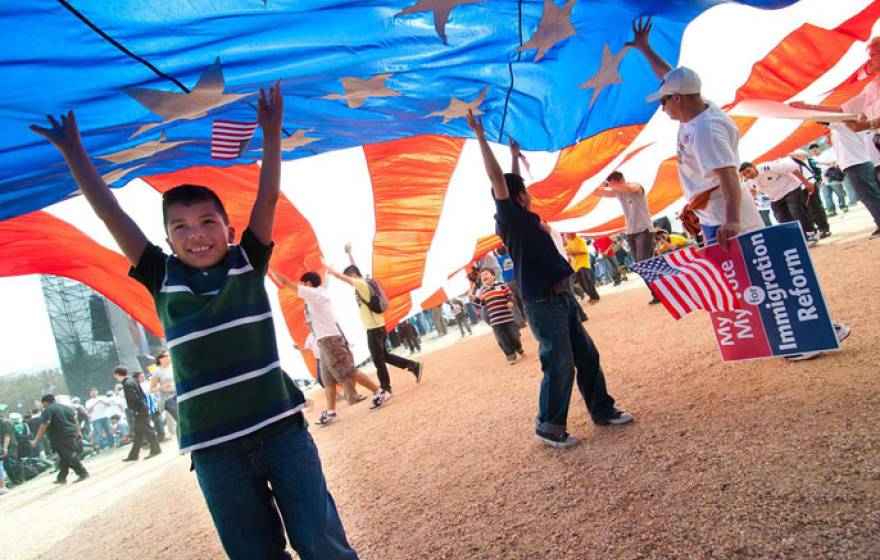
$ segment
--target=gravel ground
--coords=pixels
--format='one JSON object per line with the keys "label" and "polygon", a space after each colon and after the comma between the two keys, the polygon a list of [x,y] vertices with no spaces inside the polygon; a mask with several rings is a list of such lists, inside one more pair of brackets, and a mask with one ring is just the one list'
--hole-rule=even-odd
{"label": "gravel ground", "polygon": [[[391,371],[396,394],[387,407],[371,413],[364,404],[339,409],[339,422],[326,428],[312,427],[328,480],[352,543],[364,559],[587,559],[880,558],[880,341],[877,266],[880,241],[865,239],[868,225],[853,234],[839,234],[812,252],[833,315],[854,328],[842,351],[809,362],[787,363],[780,359],[721,365],[707,316],[694,315],[676,323],[660,306],[647,306],[648,293],[642,286],[614,292],[589,309],[588,329],[601,351],[609,387],[620,407],[636,414],[637,422],[627,427],[599,428],[591,425],[579,397],[574,395],[568,429],[583,441],[569,450],[553,450],[536,444],[532,437],[540,372],[534,339],[523,330],[527,359],[508,367],[490,334],[476,336],[425,356],[426,374],[421,386],[399,370]],[[3,521],[34,507],[41,507],[48,526],[27,557],[52,559],[167,558],[217,558],[223,556],[187,458],[180,457],[159,467],[165,471],[146,482],[127,474],[136,491],[114,492],[111,478],[93,477],[86,485],[107,485],[105,508],[88,514],[56,508],[46,498],[3,511]],[[61,538],[51,532],[51,516],[80,516],[77,527]]]}

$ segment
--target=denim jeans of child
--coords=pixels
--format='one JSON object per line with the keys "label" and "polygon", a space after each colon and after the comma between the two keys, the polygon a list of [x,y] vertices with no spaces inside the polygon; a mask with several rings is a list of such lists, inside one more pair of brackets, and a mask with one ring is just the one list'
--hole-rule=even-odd
{"label": "denim jeans of child", "polygon": [[282,429],[269,433],[248,436],[192,453],[194,469],[226,554],[233,560],[290,559],[285,549],[285,529],[292,547],[303,560],[356,560],[358,556],[348,543],[332,497],[327,489],[316,447],[306,428],[298,421],[287,421]]}
{"label": "denim jeans of child", "polygon": [[524,303],[532,332],[539,343],[539,351],[543,374],[539,397],[539,410],[535,428],[545,433],[556,434],[566,431],[570,399],[575,379],[593,422],[600,424],[609,418],[614,412],[614,399],[607,393],[606,384],[596,347],[584,328],[577,311],[578,305],[569,290]]}

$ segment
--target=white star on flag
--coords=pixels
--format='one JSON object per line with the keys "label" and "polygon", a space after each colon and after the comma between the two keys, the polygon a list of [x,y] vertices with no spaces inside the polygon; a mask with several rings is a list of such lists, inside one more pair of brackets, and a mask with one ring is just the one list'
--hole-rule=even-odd
{"label": "white star on flag", "polygon": [[308,133],[313,132],[314,129],[310,129],[306,130],[296,130],[293,135],[281,139],[281,151],[291,151],[316,141],[322,140],[323,138],[304,136]]}
{"label": "white star on flag", "polygon": [[451,11],[457,6],[467,4],[482,3],[486,0],[420,0],[396,14],[395,17],[417,13],[430,11],[434,11],[434,24],[436,32],[444,43],[447,43],[445,28]]}
{"label": "white star on flag", "polygon": [[544,11],[538,28],[528,41],[519,48],[520,52],[534,49],[538,50],[535,58],[535,62],[539,61],[544,55],[549,50],[558,42],[577,34],[570,20],[571,14],[576,0],[568,0],[561,10],[550,0],[544,0]]}
{"label": "white star on flag", "polygon": [[436,111],[428,114],[423,118],[428,118],[434,116],[442,116],[444,124],[456,118],[463,118],[467,116],[469,109],[476,116],[484,113],[478,108],[484,100],[488,88],[484,88],[476,99],[470,102],[465,102],[455,98],[450,98],[450,102],[447,108],[442,111]]}
{"label": "white star on flag", "polygon": [[358,109],[369,97],[391,97],[402,96],[401,92],[385,87],[385,81],[394,74],[388,73],[380,74],[368,79],[361,79],[352,77],[340,78],[345,94],[339,94],[335,93],[324,96],[323,99],[345,99],[350,109]]}
{"label": "white star on flag", "polygon": [[623,57],[630,47],[624,47],[618,54],[613,55],[607,43],[604,46],[601,60],[600,67],[595,74],[579,86],[579,88],[593,88],[593,94],[590,101],[589,106],[591,108],[604,88],[614,84],[619,84],[623,83],[618,67]]}

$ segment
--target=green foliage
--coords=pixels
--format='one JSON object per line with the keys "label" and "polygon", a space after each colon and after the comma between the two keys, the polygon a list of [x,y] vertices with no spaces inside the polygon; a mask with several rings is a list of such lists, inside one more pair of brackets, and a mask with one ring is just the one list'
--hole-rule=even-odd
{"label": "green foliage", "polygon": [[0,402],[8,405],[7,413],[16,412],[23,413],[33,407],[33,402],[48,393],[59,394],[67,394],[67,388],[64,378],[60,370],[54,369],[50,370],[44,370],[37,373],[19,374],[0,376]]}

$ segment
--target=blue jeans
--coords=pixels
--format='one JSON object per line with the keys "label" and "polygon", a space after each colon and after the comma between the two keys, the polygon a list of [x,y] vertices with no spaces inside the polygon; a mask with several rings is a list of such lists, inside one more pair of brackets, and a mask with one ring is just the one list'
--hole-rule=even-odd
{"label": "blue jeans", "polygon": [[273,425],[254,434],[192,453],[193,464],[201,488],[225,551],[230,559],[289,559],[285,546],[284,528],[292,547],[303,560],[356,560],[358,556],[348,543],[332,497],[327,489],[316,447],[306,428],[302,426],[298,416],[283,423],[280,428]]}
{"label": "blue jeans", "polygon": [[871,215],[877,227],[880,228],[880,186],[878,183],[873,164],[870,162],[865,162],[860,164],[849,167],[844,170],[844,174],[857,194],[859,199]]}
{"label": "blue jeans", "polygon": [[110,422],[109,417],[91,421],[92,429],[95,438],[95,442],[103,449],[113,446],[114,439],[110,429]]}
{"label": "blue jeans", "polygon": [[825,210],[828,212],[836,212],[837,207],[834,201],[834,195],[836,195],[838,200],[838,204],[841,209],[846,209],[848,206],[844,187],[842,183],[837,181],[833,182],[822,182],[820,188],[821,196],[823,197],[825,205]]}
{"label": "blue jeans", "polygon": [[539,400],[539,412],[536,421],[536,429],[549,434],[558,434],[566,431],[569,404],[575,379],[593,421],[600,425],[614,413],[614,400],[607,392],[604,374],[600,365],[599,354],[593,342],[583,327],[578,312],[578,305],[569,290],[525,303],[526,312],[532,332],[539,343],[539,354],[543,372]]}

